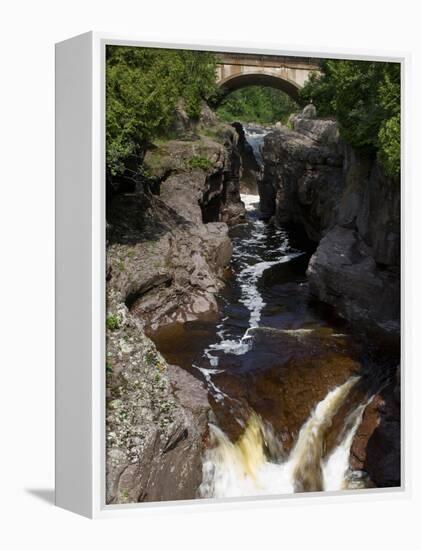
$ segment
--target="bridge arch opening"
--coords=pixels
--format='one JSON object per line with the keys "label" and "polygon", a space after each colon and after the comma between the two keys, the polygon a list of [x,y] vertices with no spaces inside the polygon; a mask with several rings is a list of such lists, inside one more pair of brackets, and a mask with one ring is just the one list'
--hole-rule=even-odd
{"label": "bridge arch opening", "polygon": [[285,86],[281,85],[273,86],[271,81],[265,79],[263,84],[261,79],[255,80],[245,81],[242,79],[240,83],[236,82],[230,89],[223,89],[218,99],[218,103],[215,103],[214,107],[220,118],[228,123],[239,122],[246,124],[274,125],[279,122],[285,124],[291,114],[298,112],[300,109],[300,104],[292,97],[297,97],[285,91]]}
{"label": "bridge arch opening", "polygon": [[260,73],[243,73],[241,74],[231,76],[219,82],[219,93],[216,102],[216,106],[220,105],[228,95],[242,88],[252,86],[261,86],[273,88],[280,90],[285,93],[296,102],[299,103],[299,92],[300,88],[296,83],[281,77]]}

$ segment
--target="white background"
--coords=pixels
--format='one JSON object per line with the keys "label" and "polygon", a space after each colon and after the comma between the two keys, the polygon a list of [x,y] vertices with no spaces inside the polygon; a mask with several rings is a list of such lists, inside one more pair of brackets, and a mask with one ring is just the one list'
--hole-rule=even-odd
{"label": "white background", "polygon": [[307,0],[294,1],[180,0],[36,0],[2,2],[0,17],[0,97],[1,183],[0,214],[1,261],[0,276],[0,389],[0,475],[0,542],[3,548],[59,549],[96,548],[284,548],[362,549],[369,548],[419,548],[421,524],[419,467],[421,463],[419,430],[420,408],[420,357],[416,341],[420,334],[417,312],[421,310],[419,286],[407,285],[411,313],[408,333],[413,335],[411,384],[412,390],[410,440],[412,444],[412,498],[331,505],[306,504],[206,513],[202,511],[185,514],[165,512],[147,518],[119,519],[93,522],[51,506],[54,467],[53,458],[53,298],[53,253],[54,43],[90,29],[149,39],[196,41],[231,40],[253,43],[266,42],[304,49],[330,47],[413,52],[413,97],[409,105],[411,122],[409,147],[413,154],[407,222],[412,235],[407,261],[407,272],[414,282],[420,280],[419,259],[420,209],[420,110],[414,99],[420,92],[420,20],[415,1]]}

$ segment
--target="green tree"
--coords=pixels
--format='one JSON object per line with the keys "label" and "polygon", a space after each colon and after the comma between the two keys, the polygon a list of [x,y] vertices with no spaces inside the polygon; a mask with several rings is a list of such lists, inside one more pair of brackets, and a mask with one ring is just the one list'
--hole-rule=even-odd
{"label": "green tree", "polygon": [[320,116],[335,116],[338,121],[342,137],[355,148],[377,153],[386,173],[392,176],[398,174],[400,170],[400,64],[362,61],[326,60],[321,64],[321,75],[312,74],[300,94],[303,101],[313,101]]}
{"label": "green tree", "polygon": [[204,52],[116,46],[108,46],[106,66],[106,138],[107,168],[113,175],[124,172],[127,160],[130,156],[141,154],[153,139],[164,134],[171,124],[176,106],[182,101],[188,114],[192,117],[199,116],[201,103],[215,93],[215,80],[216,58],[213,54]]}
{"label": "green tree", "polygon": [[272,124],[278,121],[285,122],[291,113],[298,110],[298,104],[286,94],[280,90],[274,88],[259,86],[250,86],[236,90],[229,94],[222,101],[217,110],[219,117],[226,121],[256,122],[264,124]]}

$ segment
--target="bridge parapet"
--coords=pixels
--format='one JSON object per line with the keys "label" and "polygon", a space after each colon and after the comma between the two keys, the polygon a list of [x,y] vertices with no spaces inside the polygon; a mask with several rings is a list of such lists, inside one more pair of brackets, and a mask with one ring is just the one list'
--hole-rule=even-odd
{"label": "bridge parapet", "polygon": [[317,58],[284,56],[277,55],[259,54],[229,53],[218,53],[217,56],[218,60],[218,64],[225,65],[243,65],[263,67],[281,67],[314,70],[319,70],[321,60]]}

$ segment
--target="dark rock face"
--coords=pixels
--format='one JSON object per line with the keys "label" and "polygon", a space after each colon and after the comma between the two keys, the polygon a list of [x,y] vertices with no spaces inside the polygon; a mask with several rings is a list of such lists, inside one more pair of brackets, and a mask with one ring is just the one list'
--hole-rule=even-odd
{"label": "dark rock face", "polygon": [[240,189],[240,181],[243,169],[241,151],[239,144],[238,135],[234,129],[230,127],[223,132],[223,139],[224,147],[227,153],[224,165],[223,176],[223,188],[222,201],[221,220],[230,225],[234,225],[245,220],[245,207],[241,200]]}
{"label": "dark rock face", "polygon": [[378,424],[367,443],[364,465],[364,469],[373,481],[379,487],[391,487],[400,486],[401,482],[401,440],[400,417],[400,398],[396,396],[398,386],[391,384],[380,394],[379,420]]}
{"label": "dark rock face", "polygon": [[[347,174],[346,191],[342,198],[339,210],[338,222],[342,225],[348,225],[354,223],[357,230],[366,244],[370,247],[372,256],[378,264],[386,266],[399,266],[400,260],[400,188],[399,181],[385,177],[377,163],[370,163],[367,171],[367,161],[360,161],[350,149],[347,158],[349,169]],[[362,169],[366,175],[358,173],[358,168]]]}
{"label": "dark rock face", "polygon": [[308,276],[312,292],[321,300],[334,306],[340,315],[363,330],[371,330],[397,341],[399,336],[400,293],[399,289],[400,227],[400,191],[398,182],[385,177],[376,161],[360,155],[341,142],[335,121],[310,118],[303,114],[290,118],[293,130],[281,128],[266,137],[263,152],[266,169],[259,189],[265,218],[273,218],[278,223],[298,223],[304,227],[308,236],[320,244],[310,262]]}
{"label": "dark rock face", "polygon": [[357,231],[338,226],[334,226],[322,239],[315,253],[310,260],[307,272],[311,291],[318,296],[321,301],[332,304],[340,315],[364,330],[374,333],[378,332],[382,335],[389,335],[391,339],[399,337],[399,279],[393,271],[379,269],[367,246]]}
{"label": "dark rock face", "polygon": [[[263,149],[263,155],[265,168],[263,177],[259,187],[262,214],[268,219],[274,215],[280,223],[293,222],[303,224],[308,235],[312,240],[319,241],[324,230],[332,224],[344,185],[343,176],[343,147],[335,136],[337,132],[336,127],[332,121],[322,121],[298,118],[295,125],[300,131],[292,131],[284,127],[266,136]],[[313,130],[304,131],[304,126]]]}
{"label": "dark rock face", "polygon": [[238,122],[234,122],[232,125],[238,135],[238,149],[241,159],[242,168],[241,181],[242,190],[248,193],[257,194],[258,182],[261,176],[261,169],[254,155],[252,146],[247,141],[244,129],[242,124]]}

